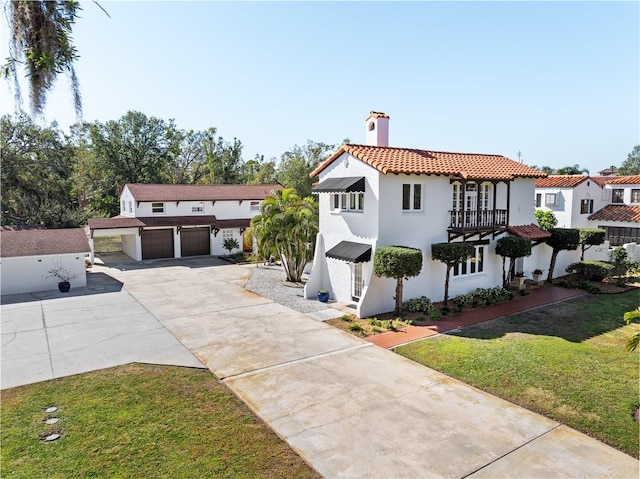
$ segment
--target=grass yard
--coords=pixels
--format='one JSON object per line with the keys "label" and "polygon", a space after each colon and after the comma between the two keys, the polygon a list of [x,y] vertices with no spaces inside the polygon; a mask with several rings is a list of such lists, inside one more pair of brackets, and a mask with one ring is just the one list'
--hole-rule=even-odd
{"label": "grass yard", "polygon": [[[116,477],[121,478],[186,478],[209,477],[248,478],[314,478],[321,477],[219,381],[208,370],[134,364],[1,391],[2,476],[16,478]],[[61,434],[61,439],[47,444],[39,438],[55,430]],[[61,419],[57,425],[45,425],[43,419],[56,415]],[[47,414],[43,410],[52,404],[60,408],[57,414]]]}
{"label": "grass yard", "polygon": [[627,337],[639,329],[638,324],[624,325],[623,314],[638,307],[640,296],[637,289],[626,293],[611,295],[589,295],[505,318],[489,321],[457,331],[397,348],[396,352],[413,360],[560,422],[598,439],[634,457],[639,456],[639,426],[632,416],[640,404],[639,389],[639,351],[629,352],[624,348]]}

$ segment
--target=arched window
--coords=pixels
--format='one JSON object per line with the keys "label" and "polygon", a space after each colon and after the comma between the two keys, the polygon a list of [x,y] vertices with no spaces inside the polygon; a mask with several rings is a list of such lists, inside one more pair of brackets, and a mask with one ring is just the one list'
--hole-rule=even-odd
{"label": "arched window", "polygon": [[373,131],[375,128],[375,122],[373,121],[371,121],[368,126],[368,130],[371,131]]}

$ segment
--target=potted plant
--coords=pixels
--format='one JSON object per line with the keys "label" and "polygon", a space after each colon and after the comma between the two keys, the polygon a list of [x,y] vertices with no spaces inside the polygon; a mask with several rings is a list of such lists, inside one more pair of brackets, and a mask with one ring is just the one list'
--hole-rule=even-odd
{"label": "potted plant", "polygon": [[517,271],[514,277],[515,282],[520,290],[524,289],[525,287],[525,281],[526,279],[523,272],[519,271],[518,273]]}
{"label": "potted plant", "polygon": [[544,270],[540,269],[537,268],[533,270],[532,275],[534,282],[538,285],[542,285],[543,281],[542,279],[543,271]]}
{"label": "potted plant", "polygon": [[321,302],[325,303],[328,302],[329,298],[329,291],[325,289],[321,289],[317,294],[317,299]]}
{"label": "potted plant", "polygon": [[64,267],[58,263],[59,264],[55,264],[53,268],[47,271],[45,278],[50,278],[54,277],[59,279],[58,288],[60,292],[68,292],[70,289],[70,281],[79,275],[77,274],[73,274],[68,268]]}

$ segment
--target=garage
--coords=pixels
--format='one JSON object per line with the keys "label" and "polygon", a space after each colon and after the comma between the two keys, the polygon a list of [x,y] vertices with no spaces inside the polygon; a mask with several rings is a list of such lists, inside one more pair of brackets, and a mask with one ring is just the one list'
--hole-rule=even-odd
{"label": "garage", "polygon": [[181,253],[181,257],[205,255],[210,255],[210,231],[209,227],[198,227],[196,228],[184,228],[180,230]]}
{"label": "garage", "polygon": [[157,229],[153,230],[143,230],[141,235],[142,255],[142,259],[173,258],[174,256],[173,229]]}

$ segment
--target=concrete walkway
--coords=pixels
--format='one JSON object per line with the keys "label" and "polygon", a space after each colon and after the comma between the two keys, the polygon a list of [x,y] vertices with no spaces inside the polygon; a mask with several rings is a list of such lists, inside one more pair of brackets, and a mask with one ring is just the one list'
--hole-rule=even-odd
{"label": "concrete walkway", "polygon": [[166,327],[316,469],[326,477],[394,477],[429,478],[501,477],[518,478],[585,477],[638,478],[639,461],[569,428],[455,380],[244,289],[251,268],[233,265],[219,265],[210,257],[132,265],[113,264],[101,270],[123,283],[125,291]]}

